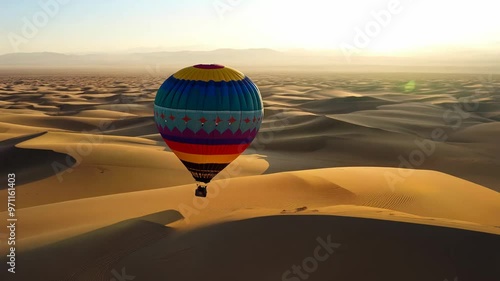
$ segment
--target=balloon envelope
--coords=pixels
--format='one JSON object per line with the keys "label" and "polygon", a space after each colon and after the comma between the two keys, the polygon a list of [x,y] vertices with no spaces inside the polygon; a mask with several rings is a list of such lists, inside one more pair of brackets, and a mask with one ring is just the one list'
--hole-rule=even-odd
{"label": "balloon envelope", "polygon": [[192,174],[196,181],[207,183],[236,158],[248,147],[257,134],[263,119],[263,106],[261,96],[257,87],[250,79],[240,72],[229,67],[211,64],[201,64],[182,69],[171,76],[162,84],[157,93],[154,104],[155,123],[165,142]]}

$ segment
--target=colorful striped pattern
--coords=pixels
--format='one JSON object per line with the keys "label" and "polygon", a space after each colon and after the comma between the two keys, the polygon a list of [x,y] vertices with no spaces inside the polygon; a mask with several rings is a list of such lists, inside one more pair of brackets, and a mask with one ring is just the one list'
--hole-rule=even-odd
{"label": "colorful striped pattern", "polygon": [[170,76],[158,90],[154,107],[155,120],[157,127],[165,142],[188,169],[196,180],[207,183],[247,148],[255,137],[262,123],[263,107],[261,96],[259,90],[251,80],[240,72],[231,68],[212,64],[210,65],[197,65],[185,68]]}

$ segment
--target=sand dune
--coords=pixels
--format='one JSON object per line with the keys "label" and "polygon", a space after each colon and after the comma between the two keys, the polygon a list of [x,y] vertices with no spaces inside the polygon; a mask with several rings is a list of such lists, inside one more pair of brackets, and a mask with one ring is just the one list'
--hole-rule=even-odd
{"label": "sand dune", "polygon": [[[415,171],[404,184],[392,191],[386,190],[383,174],[397,169],[365,168],[338,168],[231,179],[216,197],[194,205],[191,185],[91,198],[20,209],[19,218],[24,239],[18,242],[25,249],[20,253],[22,263],[33,264],[30,271],[23,271],[21,275],[29,278],[41,273],[48,264],[69,264],[54,271],[49,271],[49,275],[62,280],[108,280],[113,269],[126,268],[129,274],[150,280],[157,276],[171,276],[177,280],[193,280],[201,278],[212,280],[228,280],[241,275],[241,280],[279,280],[285,272],[311,255],[318,243],[319,238],[340,244],[331,255],[311,276],[311,280],[330,280],[333,276],[340,280],[367,278],[391,280],[430,280],[460,276],[464,280],[495,280],[494,270],[500,243],[497,236],[483,232],[500,234],[500,194],[466,181],[431,171]],[[467,208],[455,208],[466,201]],[[30,250],[32,245],[48,245]],[[37,213],[45,214],[44,218],[36,217]],[[174,228],[163,228],[166,223]],[[50,257],[42,262],[40,257]],[[287,273],[289,279],[295,274]],[[168,209],[179,209],[180,213]]]}
{"label": "sand dune", "polygon": [[316,113],[340,114],[364,110],[377,109],[377,107],[391,103],[391,102],[382,100],[377,98],[365,97],[348,96],[346,97],[339,97],[329,98],[318,100],[313,101],[302,104],[301,107],[308,111]]}
{"label": "sand dune", "polygon": [[[7,175],[15,172],[18,179],[16,183],[22,185],[34,181],[40,180],[54,175],[54,171],[51,166],[51,162],[67,162],[68,164],[67,168],[75,163],[75,159],[68,155],[44,149],[36,150],[31,150],[21,149],[16,147],[17,144],[42,135],[46,133],[44,132],[35,134],[8,139],[0,142],[0,152],[2,156],[2,161],[0,164],[0,169],[1,173],[0,178],[1,182],[7,182]],[[7,185],[0,187],[6,193]],[[62,173],[66,168],[61,168]]]}
{"label": "sand dune", "polygon": [[[170,276],[177,280],[196,280],[206,278],[213,280],[231,280],[237,276],[239,280],[294,280],[300,277],[310,280],[438,280],[460,276],[465,280],[494,280],[495,260],[489,259],[495,256],[500,245],[496,236],[449,229],[407,224],[392,223],[373,220],[326,216],[272,216],[245,220],[215,225],[168,237],[138,251],[120,261],[116,266],[127,268],[129,273],[146,278],[154,278],[155,274]],[[322,243],[317,241],[332,242],[336,244],[330,248],[332,252],[325,261],[314,264],[308,260],[309,264],[304,263]],[[294,264],[302,267],[301,273],[293,273]],[[176,260],[167,266],[163,266],[165,260]],[[479,257],[471,263],[470,256]],[[152,258],[145,260],[141,258],[147,255]],[[473,243],[476,239],[480,239],[481,243]],[[305,264],[310,269],[318,269],[306,271]],[[325,254],[329,250],[325,249],[321,252]],[[448,253],[453,252],[451,259]]]}
{"label": "sand dune", "polygon": [[[390,131],[414,135],[426,138],[433,129],[445,127],[448,125],[443,117],[443,112],[442,108],[436,105],[417,103],[404,103],[406,104],[388,105],[379,106],[376,110],[366,110],[359,112],[348,114],[330,114],[329,117],[357,124],[364,126],[378,128]],[[462,126],[467,127],[490,121],[481,117],[471,115],[461,123]],[[450,128],[450,131],[454,129]]]}
{"label": "sand dune", "polygon": [[[484,123],[496,123],[500,106],[496,75],[485,79],[477,75],[429,74],[360,74],[290,73],[253,73],[249,70],[251,77],[258,83],[263,95],[266,108],[266,117],[263,130],[269,134],[260,136],[254,148],[258,153],[267,155],[271,163],[270,172],[326,167],[359,165],[400,166],[399,156],[407,157],[415,148],[414,140],[430,139],[433,128],[443,128],[453,141],[452,135],[464,135],[469,127]],[[105,134],[132,136],[140,136],[159,141],[153,123],[141,117],[151,117],[151,105],[158,85],[163,79],[156,76],[121,74],[104,75],[100,74],[46,76],[12,75],[3,72],[0,90],[4,123],[13,126],[39,127],[45,131],[66,130],[80,133],[84,130],[98,129],[100,119],[112,122],[115,127],[111,130],[103,130]],[[488,157],[484,155],[498,156],[498,151],[492,155],[484,141],[480,144],[447,141],[448,145],[436,143],[439,149],[423,163],[411,168],[418,168],[438,170],[471,180],[496,190],[500,187],[495,172],[499,166],[498,157]],[[443,120],[443,114],[457,106],[465,106],[458,99],[468,96],[480,102],[472,108],[471,116],[462,119],[457,129],[451,127],[458,121],[453,113],[448,120]],[[316,161],[292,161],[305,156],[279,153],[305,145],[324,147],[320,153],[307,156],[320,159]],[[324,121],[326,116],[354,125],[347,128],[345,124]],[[319,136],[309,135],[311,129],[321,132],[328,126],[329,132]],[[22,135],[4,132],[0,137],[5,138]],[[415,81],[413,89],[404,88],[408,81]],[[496,130],[492,127],[483,134],[492,136]],[[304,115],[304,111],[311,113],[302,119],[291,119]],[[456,155],[464,155],[457,163]],[[367,130],[363,127],[382,130]]]}
{"label": "sand dune", "polygon": [[[17,191],[19,198],[18,207],[25,207],[95,196],[185,184],[194,182],[191,175],[173,153],[165,150],[164,144],[158,145],[155,141],[139,138],[80,133],[50,132],[33,139],[19,143],[15,149],[17,162],[8,162],[10,158],[6,158],[5,163],[18,163],[13,167],[19,175],[19,181],[26,184]],[[236,176],[259,174],[265,171],[268,164],[257,155],[242,156],[234,163],[244,170]],[[38,156],[49,150],[56,156],[39,158],[42,163],[33,162],[35,166],[44,171],[43,176],[32,176],[24,172],[31,166],[22,159],[30,159]],[[6,165],[3,169],[5,177],[8,170]],[[0,193],[6,196],[7,190],[3,189]],[[7,205],[2,205],[0,210],[5,210]]]}
{"label": "sand dune", "polygon": [[[176,231],[162,225],[139,220],[125,221],[45,247],[21,253],[20,260],[23,264],[32,264],[29,271],[20,269],[16,277],[28,279],[43,275],[58,280],[109,280],[117,277],[112,273],[124,274],[134,279],[155,280],[161,275],[177,280],[276,280],[296,280],[301,276],[311,280],[416,280],[453,280],[458,276],[463,280],[496,280],[496,256],[500,247],[499,239],[494,235],[448,228],[367,219],[319,215],[293,216],[288,215],[263,217],[212,225],[189,231]],[[311,262],[317,248],[321,260]],[[47,267],[48,264],[58,264],[58,267]],[[294,267],[301,266],[297,272]]]}
{"label": "sand dune", "polygon": [[[270,75],[256,73],[254,80],[265,85],[262,91],[267,111],[263,130],[268,133],[258,137],[259,145],[254,145],[266,154],[271,165],[268,172],[275,172],[337,166],[357,166],[361,165],[398,167],[402,165],[411,168],[437,170],[470,180],[498,191],[500,187],[496,173],[500,165],[500,153],[494,140],[496,123],[500,106],[497,75],[486,78],[472,75],[406,74],[313,74],[278,74]],[[416,164],[406,165],[401,159],[409,160],[411,154],[422,152],[416,143],[429,142],[435,149]],[[481,135],[489,135],[484,138],[474,138],[475,131],[467,128],[490,123]],[[289,150],[294,151],[294,159],[314,157],[315,161],[290,161]],[[442,130],[446,142],[432,137],[435,130]],[[413,88],[404,87],[410,80],[415,82]],[[342,123],[324,121],[326,117]],[[311,99],[295,99],[296,95]],[[302,150],[303,146],[317,149]],[[460,141],[465,137],[474,141]],[[288,84],[300,85],[299,89]],[[292,96],[288,102],[285,97]],[[454,139],[455,134],[461,139]],[[319,131],[320,137],[314,134]]]}
{"label": "sand dune", "polygon": [[[130,218],[139,217],[169,209],[178,210],[185,219],[175,223],[176,227],[194,227],[223,220],[235,220],[254,217],[293,213],[306,214],[326,214],[391,220],[450,227],[500,234],[500,220],[497,215],[500,211],[500,195],[496,192],[460,179],[432,171],[414,171],[402,182],[391,188],[386,179],[387,175],[399,173],[398,169],[382,168],[336,168],[284,173],[261,176],[244,177],[215,181],[211,187],[211,198],[205,199],[193,198],[193,184],[143,191],[88,198],[25,208],[18,211],[19,217],[24,223],[20,228],[24,234],[22,244],[27,247],[44,244],[79,234]],[[457,207],[465,204],[466,208]],[[43,213],[44,217],[36,216]]]}
{"label": "sand dune", "polygon": [[[35,251],[27,253],[21,261],[32,265],[29,271],[24,271],[19,270],[16,278],[26,278],[30,279],[40,275],[49,276],[55,280],[110,280],[109,273],[114,264],[124,257],[166,236],[172,231],[160,224],[153,223],[142,220],[129,220],[101,229],[98,231],[85,234],[84,237],[75,237],[55,244],[48,247],[44,247],[40,248]],[[65,261],[71,260],[71,263],[66,263]],[[1,275],[7,275],[3,271]],[[49,266],[59,264],[59,266]]]}
{"label": "sand dune", "polygon": [[480,143],[482,142],[488,144],[494,144],[500,137],[500,123],[496,122],[492,123],[480,124],[473,126],[469,127],[463,130],[452,135],[451,138],[453,141],[460,142],[466,142],[473,143],[475,142]]}
{"label": "sand dune", "polygon": [[[364,74],[277,72],[254,72],[241,68],[260,86],[265,106],[265,118],[260,133],[249,149],[211,183],[207,200],[194,197],[194,184],[191,176],[158,135],[152,119],[152,104],[156,90],[165,77],[144,73],[61,73],[57,75],[48,72],[0,73],[0,150],[2,158],[0,181],[10,171],[15,171],[17,180],[18,247],[20,280],[29,280],[42,275],[52,280],[111,280],[126,267],[126,272],[142,280],[157,280],[159,276],[180,280],[302,280],[306,278],[286,272],[313,254],[319,236],[341,245],[308,276],[308,280],[452,280],[496,280],[499,259],[500,211],[500,149],[498,145],[500,107],[499,76],[490,76],[486,80],[473,75],[392,73]],[[6,205],[0,205],[0,220],[6,217]],[[7,190],[1,189],[0,198],[5,198]]]}

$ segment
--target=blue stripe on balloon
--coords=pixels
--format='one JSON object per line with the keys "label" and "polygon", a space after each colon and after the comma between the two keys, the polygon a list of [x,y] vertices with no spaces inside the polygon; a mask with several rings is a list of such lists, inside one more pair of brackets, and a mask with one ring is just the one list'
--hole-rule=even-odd
{"label": "blue stripe on balloon", "polygon": [[258,110],[262,109],[262,104],[259,97],[259,92],[250,79],[246,77],[242,80],[225,82],[223,81],[216,82],[212,81],[207,82],[201,81],[181,80],[171,76],[161,85],[156,96],[155,104],[161,106],[179,109],[198,110],[244,110]]}

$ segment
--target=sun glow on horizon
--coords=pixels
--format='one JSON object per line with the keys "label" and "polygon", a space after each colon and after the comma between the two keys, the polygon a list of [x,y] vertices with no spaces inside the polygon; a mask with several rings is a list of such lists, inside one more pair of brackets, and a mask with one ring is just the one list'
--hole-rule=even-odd
{"label": "sun glow on horizon", "polygon": [[[36,24],[36,14],[40,23],[40,12],[48,11],[35,1],[19,0],[18,4],[8,3],[0,15],[4,35],[0,45],[0,53],[50,51],[67,53],[84,52],[109,52],[141,50],[208,50],[220,48],[261,48],[284,49],[339,50],[349,47],[357,52],[372,54],[393,54],[424,51],[429,48],[446,48],[451,45],[466,48],[479,48],[495,51],[500,43],[500,21],[493,21],[498,10],[496,2],[481,0],[474,1],[386,0],[331,1],[323,0],[300,1],[296,0],[222,0],[174,1],[100,1],[94,0],[84,1],[72,0],[58,6],[54,13],[47,12],[47,21],[42,27]],[[25,36],[26,22],[31,22],[37,30],[31,38]],[[47,0],[39,3],[55,2],[59,0]]]}

